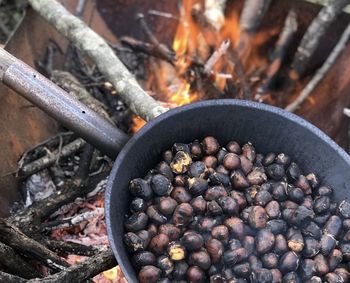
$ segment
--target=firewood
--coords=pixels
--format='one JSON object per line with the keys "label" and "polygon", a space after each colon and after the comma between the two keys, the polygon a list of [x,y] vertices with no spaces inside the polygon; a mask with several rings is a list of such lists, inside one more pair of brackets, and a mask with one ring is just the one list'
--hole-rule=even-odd
{"label": "firewood", "polygon": [[303,103],[323,78],[328,71],[333,65],[338,57],[345,47],[350,36],[350,25],[348,25],[341,37],[339,41],[330,54],[320,69],[318,69],[316,73],[301,92],[297,98],[293,102],[286,106],[285,110],[293,112],[297,110],[299,106]]}
{"label": "firewood", "polygon": [[64,241],[52,240],[45,239],[40,241],[42,243],[51,250],[59,254],[72,254],[84,256],[93,256],[97,254],[102,249],[94,246],[89,246],[73,242]]}
{"label": "firewood", "polygon": [[98,35],[93,31],[82,21],[70,13],[60,4],[56,1],[50,1],[30,0],[28,1],[32,8],[38,13],[62,34],[81,51],[89,57],[97,66],[101,72],[113,85],[120,96],[135,114],[141,116],[144,120],[149,121],[167,110],[161,106],[140,87],[133,75],[129,72],[106,42]]}
{"label": "firewood", "polygon": [[86,143],[83,139],[79,138],[75,140],[64,146],[60,149],[57,149],[50,153],[30,163],[18,168],[18,170],[17,175],[22,178],[25,178],[43,169],[47,168],[55,163],[58,159],[58,158],[62,158],[67,157],[73,154],[82,148]]}
{"label": "firewood", "polygon": [[55,283],[78,282],[84,282],[84,280],[90,279],[96,275],[117,265],[114,255],[110,249],[105,250],[100,252],[94,256],[87,259],[58,273],[54,274],[42,279],[32,279],[27,281],[27,283]]}
{"label": "firewood", "polygon": [[228,49],[230,46],[230,40],[224,40],[220,45],[218,49],[211,55],[205,64],[203,70],[204,74],[208,75],[211,73],[214,66],[224,54],[226,54]]}
{"label": "firewood", "polygon": [[2,271],[0,271],[0,282],[13,283],[24,283],[28,282],[27,280],[22,278],[18,276],[9,274]]}
{"label": "firewood", "polygon": [[58,271],[62,270],[69,266],[69,264],[50,250],[38,242],[28,237],[15,226],[11,224],[5,219],[0,219],[0,241],[9,246],[15,250],[22,253],[31,258],[39,261],[46,266],[53,270]]}
{"label": "firewood", "polygon": [[147,55],[156,57],[160,59],[168,61],[169,63],[173,63],[175,59],[173,53],[169,53],[164,51],[164,50],[159,48],[159,45],[154,46],[156,45],[147,42],[141,41],[131,37],[127,36],[124,36],[120,38],[120,42],[136,52],[141,52],[147,54]]}
{"label": "firewood", "polygon": [[96,208],[96,209],[79,214],[71,217],[60,219],[46,223],[43,224],[41,230],[46,232],[47,231],[51,231],[51,230],[68,228],[76,225],[84,221],[88,221],[91,217],[92,218],[104,215],[104,208]]}
{"label": "firewood", "polygon": [[319,45],[322,37],[328,29],[331,24],[336,20],[337,16],[341,13],[345,6],[349,4],[350,2],[349,0],[332,0],[327,6],[323,7],[316,17],[312,22],[305,33],[300,43],[291,65],[291,69],[290,74],[291,79],[296,80],[302,76],[305,72],[307,68],[311,58],[314,53]]}
{"label": "firewood", "polygon": [[[8,272],[15,274],[27,279],[38,277],[41,277],[41,273],[37,270],[29,263],[22,257],[15,252],[12,248],[0,242],[0,259],[1,265],[5,267]],[[1,282],[5,282],[3,281],[0,280]]]}
{"label": "firewood", "polygon": [[266,12],[268,9],[271,2],[271,0],[262,0],[258,1],[254,0],[245,0],[245,1],[241,15],[240,20],[240,26],[241,30],[250,33],[256,31],[256,30],[260,25]]}
{"label": "firewood", "polygon": [[288,14],[285,21],[284,26],[280,34],[274,50],[271,56],[270,63],[266,72],[266,77],[257,91],[258,95],[262,95],[268,91],[271,87],[274,82],[277,75],[285,58],[286,53],[292,41],[294,35],[297,30],[298,23],[297,22],[297,16],[294,10],[291,10]]}

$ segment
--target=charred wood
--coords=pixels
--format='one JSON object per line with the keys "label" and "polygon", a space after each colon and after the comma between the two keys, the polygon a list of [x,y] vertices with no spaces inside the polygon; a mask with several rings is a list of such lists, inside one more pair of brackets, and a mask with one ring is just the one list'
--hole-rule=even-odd
{"label": "charred wood", "polygon": [[330,54],[320,69],[318,69],[316,73],[301,92],[297,98],[285,108],[288,112],[289,111],[293,112],[297,110],[299,106],[303,103],[316,87],[319,83],[324,77],[328,71],[333,65],[338,57],[345,47],[349,39],[350,35],[350,25],[348,25],[342,35],[339,41]]}
{"label": "charred wood", "polygon": [[316,17],[312,22],[305,33],[300,43],[296,53],[293,60],[291,67],[290,76],[292,80],[296,80],[304,74],[312,56],[319,45],[322,37],[325,33],[329,27],[335,20],[340,13],[341,13],[345,6],[349,4],[350,2],[349,0],[332,0],[327,6],[323,7]]}
{"label": "charred wood", "polygon": [[56,271],[60,271],[64,269],[69,266],[69,264],[50,250],[38,242],[30,238],[23,233],[16,227],[4,219],[0,219],[0,241],[9,246],[18,252],[22,253],[31,258],[39,261],[46,266]]}
{"label": "charred wood", "polygon": [[[37,270],[29,263],[24,258],[19,255],[10,247],[0,242],[0,261],[1,263],[6,269],[9,273],[17,275],[23,278],[30,279],[30,278],[41,277],[41,273]],[[1,280],[0,280],[2,282],[6,282]]]}
{"label": "charred wood", "polygon": [[266,12],[268,9],[271,2],[271,0],[262,0],[258,1],[254,0],[245,0],[245,1],[241,15],[240,20],[240,26],[241,30],[242,30],[249,33],[256,31],[256,30],[260,25]]}
{"label": "charred wood", "polygon": [[291,10],[288,15],[285,21],[284,26],[277,42],[274,50],[271,56],[270,63],[266,72],[266,77],[263,82],[261,87],[258,90],[258,94],[261,95],[267,92],[272,86],[277,76],[287,52],[298,26],[297,17],[295,11]]}
{"label": "charred wood", "polygon": [[49,240],[43,240],[42,243],[51,250],[59,254],[72,254],[84,256],[93,256],[99,252],[102,250],[94,246],[90,246],[84,245],[77,243],[65,241]]}

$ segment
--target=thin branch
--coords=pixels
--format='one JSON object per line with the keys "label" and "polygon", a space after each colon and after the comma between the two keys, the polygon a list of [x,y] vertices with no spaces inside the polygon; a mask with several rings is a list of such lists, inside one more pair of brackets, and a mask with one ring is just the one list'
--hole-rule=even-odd
{"label": "thin branch", "polygon": [[113,267],[117,265],[115,258],[111,250],[107,248],[107,250],[102,251],[96,255],[85,260],[81,262],[76,265],[70,267],[65,270],[55,274],[42,279],[33,279],[26,282],[30,283],[55,283],[78,282],[82,282],[95,276],[100,273]]}
{"label": "thin branch", "polygon": [[303,37],[292,62],[290,76],[294,81],[304,74],[312,56],[315,52],[320,43],[321,38],[325,34],[329,27],[335,20],[342,11],[344,7],[350,3],[350,0],[332,0],[327,6],[323,7],[316,17],[309,26]]}
{"label": "thin branch", "polygon": [[208,75],[211,73],[214,66],[223,55],[227,53],[227,51],[230,46],[230,40],[226,39],[227,40],[224,40],[216,51],[211,55],[207,61],[204,66],[203,73],[207,75]]}
{"label": "thin branch", "polygon": [[30,163],[25,165],[22,167],[18,169],[18,176],[22,178],[28,177],[29,176],[43,169],[47,168],[55,163],[58,158],[67,157],[80,150],[86,143],[83,139],[79,138],[62,147],[61,150],[57,149],[50,153]]}
{"label": "thin branch", "polygon": [[106,79],[111,82],[120,96],[135,114],[141,116],[144,120],[149,121],[167,110],[167,109],[161,106],[141,88],[132,74],[127,69],[106,42],[82,21],[70,13],[60,4],[56,1],[38,0],[28,0],[31,6],[37,12],[71,42],[81,51],[87,55],[97,66]]}
{"label": "thin branch", "polygon": [[46,223],[45,222],[42,226],[42,230],[47,231],[51,231],[51,230],[68,228],[76,225],[84,221],[87,221],[92,218],[105,215],[104,214],[104,208],[96,208],[96,209],[89,211],[70,217],[56,220]]}
{"label": "thin branch", "polygon": [[48,240],[47,240],[40,241],[51,250],[58,253],[65,253],[78,255],[85,256],[89,256],[89,257],[94,255],[101,251],[101,248],[100,248],[93,246],[88,246],[73,242],[66,241]]}
{"label": "thin branch", "polygon": [[120,41],[122,44],[127,46],[134,51],[139,52],[145,53],[145,54],[159,58],[163,60],[165,60],[170,63],[173,63],[175,59],[173,53],[164,52],[164,50],[159,48],[159,46],[146,42],[138,40],[134,38],[128,36],[120,37]]}
{"label": "thin branch", "polygon": [[154,49],[165,59],[172,64],[175,60],[175,53],[171,50],[165,45],[160,43],[157,38],[151,30],[146,21],[144,14],[140,13],[138,13],[136,17],[136,18],[140,25],[143,31],[147,36],[151,42],[153,46]]}
{"label": "thin branch", "polygon": [[268,9],[271,2],[271,0],[245,0],[245,1],[241,15],[240,20],[240,29],[249,33],[252,32],[256,31],[256,30],[260,25],[266,12]]}
{"label": "thin branch", "polygon": [[301,92],[295,101],[294,101],[285,108],[285,110],[293,112],[300,106],[311,93],[322,79],[335,62],[339,55],[345,47],[347,43],[350,36],[350,25],[348,25],[342,35],[339,41],[333,50],[320,69],[318,69],[316,73],[311,80]]}

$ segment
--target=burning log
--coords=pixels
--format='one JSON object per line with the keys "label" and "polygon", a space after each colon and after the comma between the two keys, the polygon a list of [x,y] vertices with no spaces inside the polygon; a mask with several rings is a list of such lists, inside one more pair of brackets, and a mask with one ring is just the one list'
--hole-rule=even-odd
{"label": "burning log", "polygon": [[49,1],[29,0],[30,6],[52,25],[80,50],[91,58],[96,64],[99,69],[113,85],[125,103],[129,105],[130,109],[135,113],[147,121],[168,110],[161,106],[140,87],[136,80],[125,67],[106,42],[98,35],[93,31],[82,21],[68,12],[63,6],[56,1]]}
{"label": "burning log", "polygon": [[339,41],[333,50],[320,69],[316,73],[311,80],[301,92],[297,98],[290,104],[285,108],[288,111],[294,112],[307,98],[315,88],[325,75],[328,71],[333,65],[336,60],[345,47],[350,36],[350,25],[348,25],[341,37]]}
{"label": "burning log", "polygon": [[240,28],[244,31],[250,33],[254,32],[260,25],[265,14],[268,9],[271,2],[271,0],[263,0],[259,1],[251,0],[246,0],[241,14],[240,21]]}
{"label": "burning log", "polygon": [[315,51],[319,45],[322,37],[333,22],[342,11],[344,7],[350,3],[350,0],[332,0],[327,6],[323,7],[316,17],[312,22],[305,33],[294,57],[291,67],[290,76],[293,80],[297,80],[299,78],[304,74],[310,60]]}

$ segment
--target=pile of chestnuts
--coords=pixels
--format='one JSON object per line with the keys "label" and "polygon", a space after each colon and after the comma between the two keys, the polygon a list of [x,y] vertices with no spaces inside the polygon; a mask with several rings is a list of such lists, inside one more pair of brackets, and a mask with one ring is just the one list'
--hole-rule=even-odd
{"label": "pile of chestnuts", "polygon": [[350,201],[344,200],[338,204],[332,200],[333,188],[322,184],[313,172],[304,176],[299,166],[287,154],[279,153],[257,154],[251,142],[241,146],[235,141],[229,142],[224,149],[214,137],[209,136],[200,141],[196,140],[189,144],[175,143],[171,149],[164,152],[160,163],[143,178],[132,179],[129,188],[132,198],[130,206],[130,214],[126,216],[124,241],[140,283],[163,282],[258,282],[262,283],[295,282],[322,283],[350,282]]}

